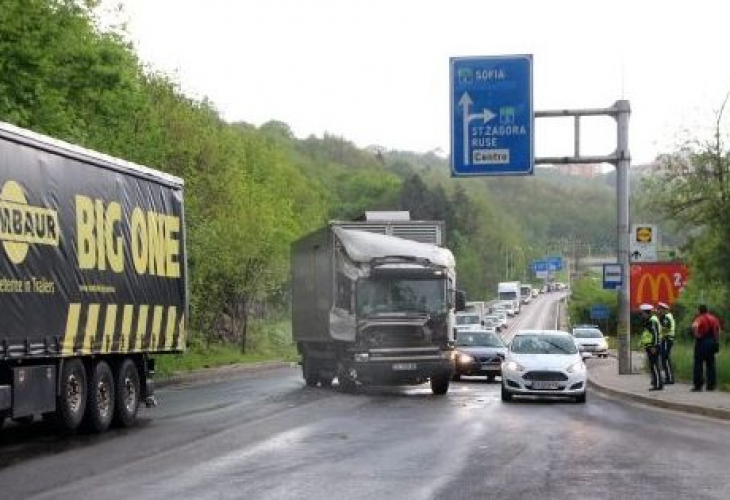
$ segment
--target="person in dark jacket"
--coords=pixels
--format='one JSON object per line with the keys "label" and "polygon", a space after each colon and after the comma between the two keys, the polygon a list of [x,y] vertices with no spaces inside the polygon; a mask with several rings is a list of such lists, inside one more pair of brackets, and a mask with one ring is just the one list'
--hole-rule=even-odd
{"label": "person in dark jacket", "polygon": [[716,389],[716,381],[715,355],[719,350],[719,338],[721,327],[719,319],[709,312],[706,305],[702,304],[698,306],[698,314],[695,318],[692,324],[692,328],[695,339],[694,354],[693,379],[694,386],[691,390],[694,392],[701,391],[706,380],[706,388],[709,392]]}

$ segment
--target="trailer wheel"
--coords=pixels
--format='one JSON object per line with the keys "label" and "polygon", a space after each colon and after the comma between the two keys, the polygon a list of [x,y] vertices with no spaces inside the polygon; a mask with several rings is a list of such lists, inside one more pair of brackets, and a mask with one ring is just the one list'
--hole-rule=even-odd
{"label": "trailer wheel", "polygon": [[450,377],[447,373],[446,375],[438,375],[431,377],[430,383],[432,391],[434,395],[443,395],[447,393],[449,388],[450,382]]}
{"label": "trailer wheel", "polygon": [[56,421],[64,430],[73,431],[77,429],[81,423],[84,416],[87,402],[87,380],[85,367],[80,359],[68,359],[63,364],[60,383],[60,393],[57,399]]}
{"label": "trailer wheel", "polygon": [[108,429],[112,421],[114,415],[115,401],[115,387],[113,374],[107,362],[103,360],[99,360],[93,367],[89,383],[88,400],[86,420],[86,425],[90,431],[98,433],[103,432]]}
{"label": "trailer wheel", "polygon": [[115,396],[114,423],[119,426],[124,427],[131,427],[136,421],[140,400],[140,379],[136,364],[131,359],[127,358],[119,365],[115,378]]}

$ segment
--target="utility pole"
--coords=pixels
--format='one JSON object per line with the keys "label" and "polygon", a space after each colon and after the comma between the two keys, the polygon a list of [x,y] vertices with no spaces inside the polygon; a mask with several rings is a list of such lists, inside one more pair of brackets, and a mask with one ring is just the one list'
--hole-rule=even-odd
{"label": "utility pole", "polygon": [[[617,193],[617,220],[618,262],[621,266],[622,287],[618,289],[618,357],[620,374],[631,374],[630,331],[630,312],[629,281],[630,277],[629,244],[630,240],[629,221],[629,176],[630,158],[628,134],[629,129],[630,105],[629,100],[618,100],[611,108],[595,109],[539,111],[535,112],[535,118],[557,118],[574,117],[574,153],[572,157],[544,157],[535,159],[535,164],[584,164],[609,163],[615,166],[617,173],[616,187]],[[617,148],[612,154],[601,156],[581,156],[580,151],[580,118],[588,116],[611,116],[617,121]]]}

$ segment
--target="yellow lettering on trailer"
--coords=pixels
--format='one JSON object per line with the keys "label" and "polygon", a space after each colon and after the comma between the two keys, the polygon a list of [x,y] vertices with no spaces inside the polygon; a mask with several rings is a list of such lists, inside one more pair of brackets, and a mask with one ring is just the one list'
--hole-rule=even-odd
{"label": "yellow lettering on trailer", "polygon": [[105,209],[103,200],[93,200],[87,196],[76,195],[77,250],[77,256],[80,269],[89,269],[106,270],[108,264],[113,271],[119,273],[123,272],[124,260],[124,250],[123,239],[119,231],[119,225],[121,221],[121,207],[119,203],[113,202]]}

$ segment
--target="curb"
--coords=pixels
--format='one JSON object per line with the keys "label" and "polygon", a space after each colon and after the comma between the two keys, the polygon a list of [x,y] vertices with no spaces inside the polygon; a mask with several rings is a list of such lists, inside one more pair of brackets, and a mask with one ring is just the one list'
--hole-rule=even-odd
{"label": "curb", "polygon": [[730,421],[730,410],[693,405],[671,401],[656,399],[630,392],[623,391],[605,386],[598,383],[590,377],[588,379],[588,386],[600,393],[629,401],[662,408],[672,410],[724,420]]}
{"label": "curb", "polygon": [[155,387],[160,388],[174,386],[194,382],[213,382],[226,380],[232,376],[236,376],[242,374],[259,373],[267,371],[288,368],[293,368],[299,365],[295,362],[267,361],[266,362],[246,363],[227,365],[216,367],[185,372],[177,372],[167,377],[155,380]]}

